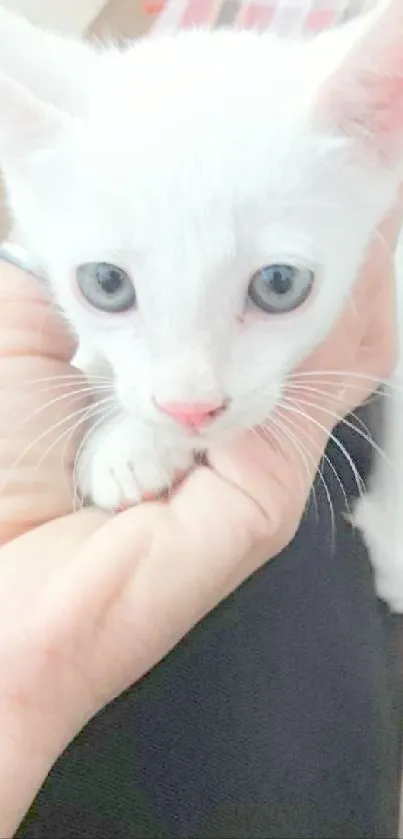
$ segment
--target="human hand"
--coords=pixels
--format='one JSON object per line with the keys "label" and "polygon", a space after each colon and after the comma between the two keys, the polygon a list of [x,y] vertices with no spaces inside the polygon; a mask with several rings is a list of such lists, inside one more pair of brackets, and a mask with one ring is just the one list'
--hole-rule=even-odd
{"label": "human hand", "polygon": [[[54,434],[49,457],[43,457],[50,441],[46,432],[51,424],[64,429],[73,398],[76,411],[85,406],[85,383],[70,369],[71,343],[34,281],[10,266],[0,265],[0,388],[3,396],[0,423],[0,468],[8,480],[1,497],[0,537],[4,545],[0,553],[0,727],[8,733],[0,762],[1,835],[10,835],[56,756],[93,714],[152,667],[200,619],[267,559],[281,551],[297,529],[317,466],[335,421],[362,401],[390,371],[394,360],[394,304],[392,259],[398,221],[394,216],[375,240],[355,291],[353,305],[349,305],[330,336],[297,374],[308,381],[310,370],[323,371],[321,403],[315,398],[307,414],[293,417],[293,435],[302,440],[310,455],[302,465],[300,452],[280,435],[273,446],[265,435],[245,434],[231,446],[211,454],[211,468],[201,467],[191,474],[168,503],[152,502],[114,517],[94,508],[71,513],[71,466],[77,441]],[[48,386],[30,386],[29,382],[70,375],[61,399],[44,411]],[[10,466],[27,446],[26,425],[18,421],[23,394],[24,415],[29,418],[29,439],[38,439],[10,474]],[[16,801],[14,766],[21,784],[21,755],[30,754],[26,785]],[[33,481],[31,470],[44,459]],[[347,377],[336,371],[353,371]]]}

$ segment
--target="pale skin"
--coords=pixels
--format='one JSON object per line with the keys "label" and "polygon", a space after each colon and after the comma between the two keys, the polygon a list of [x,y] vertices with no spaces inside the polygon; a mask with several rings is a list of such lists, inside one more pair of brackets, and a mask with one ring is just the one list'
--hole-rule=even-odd
{"label": "pale skin", "polygon": [[[1,497],[0,542],[0,836],[12,836],[54,761],[72,738],[95,713],[149,670],[204,616],[264,562],[286,546],[298,527],[318,463],[336,420],[361,403],[393,367],[395,353],[393,252],[401,216],[399,208],[377,233],[355,291],[354,297],[326,342],[305,365],[308,370],[353,371],[354,375],[328,375],[321,406],[304,418],[295,416],[293,432],[309,450],[308,468],[302,469],[300,453],[279,438],[275,447],[251,432],[211,457],[211,466],[197,468],[167,502],[149,502],[115,517],[92,507],[73,514],[71,498],[71,465],[78,440],[57,439],[33,479],[26,467],[35,467],[49,447],[48,422],[60,423],[69,411],[68,399],[57,401],[50,412],[41,409],[50,398],[45,386],[27,387],[27,383],[71,373],[72,342],[45,299],[37,281],[5,263],[0,264],[0,475],[10,475],[10,467],[35,436],[39,442],[16,467]],[[65,387],[77,391],[77,380]],[[21,411],[29,421],[21,423]]]}

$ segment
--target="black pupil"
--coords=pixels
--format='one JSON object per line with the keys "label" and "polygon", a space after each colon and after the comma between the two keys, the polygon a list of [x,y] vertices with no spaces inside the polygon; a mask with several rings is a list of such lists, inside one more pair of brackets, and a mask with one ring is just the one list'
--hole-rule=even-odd
{"label": "black pupil", "polygon": [[97,281],[102,290],[108,295],[112,295],[116,293],[120,290],[123,283],[123,275],[118,269],[108,268],[99,271],[97,275]]}
{"label": "black pupil", "polygon": [[291,290],[293,281],[292,270],[283,268],[277,268],[272,270],[270,278],[270,284],[272,289],[275,294],[279,295],[283,295],[287,294]]}

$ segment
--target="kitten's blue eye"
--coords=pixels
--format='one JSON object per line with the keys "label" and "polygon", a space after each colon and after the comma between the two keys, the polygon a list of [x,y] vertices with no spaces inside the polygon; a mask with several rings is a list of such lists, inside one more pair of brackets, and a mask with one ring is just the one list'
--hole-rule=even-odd
{"label": "kitten's blue eye", "polygon": [[269,313],[280,314],[289,312],[300,306],[310,294],[314,280],[314,273],[310,269],[302,268],[287,264],[272,264],[261,268],[253,276],[249,286],[248,294],[253,303],[259,308]]}
{"label": "kitten's blue eye", "polygon": [[134,307],[136,303],[136,296],[134,287],[128,274],[117,266],[104,262],[81,264],[77,269],[77,281],[84,298],[95,308],[102,311],[112,313],[122,313]]}

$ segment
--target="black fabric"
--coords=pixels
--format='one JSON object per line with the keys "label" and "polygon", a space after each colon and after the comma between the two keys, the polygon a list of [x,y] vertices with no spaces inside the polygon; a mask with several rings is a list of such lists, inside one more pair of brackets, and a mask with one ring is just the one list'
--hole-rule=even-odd
{"label": "black fabric", "polygon": [[[65,839],[85,837],[104,839],[208,839],[306,838],[386,839],[397,835],[400,766],[402,622],[376,600],[369,563],[363,545],[343,515],[344,500],[331,468],[326,475],[337,511],[334,537],[327,497],[321,480],[293,544],[252,578],[190,633],[165,661],[88,725],[55,767],[18,835],[22,839]],[[369,470],[369,451],[360,434],[347,429],[339,433],[364,474]],[[354,493],[354,482],[340,450],[334,446],[327,451],[342,474],[350,496]]]}

